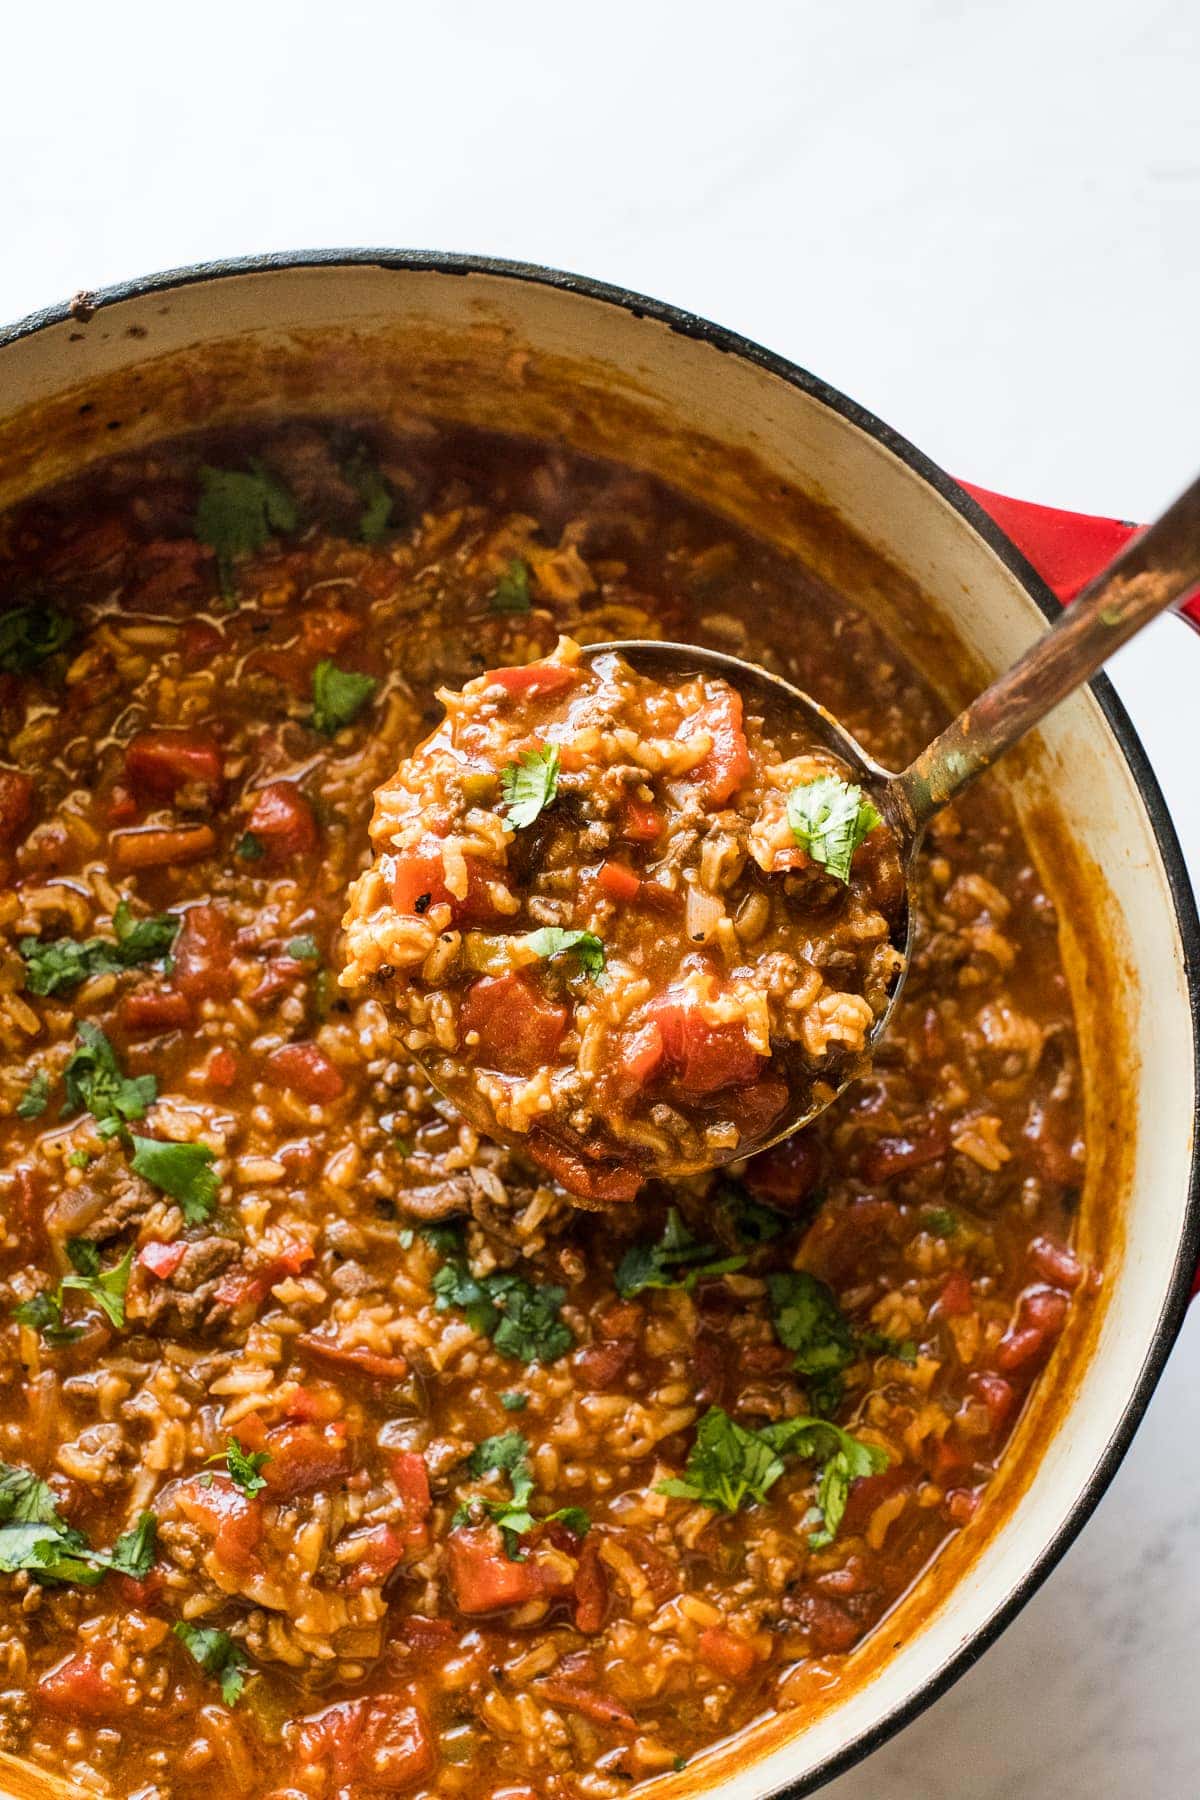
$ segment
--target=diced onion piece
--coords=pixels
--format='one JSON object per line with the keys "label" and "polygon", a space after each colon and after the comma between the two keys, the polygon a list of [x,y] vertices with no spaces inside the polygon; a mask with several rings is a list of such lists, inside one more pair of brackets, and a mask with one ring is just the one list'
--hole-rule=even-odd
{"label": "diced onion piece", "polygon": [[688,886],[685,909],[685,934],[691,942],[707,943],[712,938],[726,913],[722,899],[693,883]]}

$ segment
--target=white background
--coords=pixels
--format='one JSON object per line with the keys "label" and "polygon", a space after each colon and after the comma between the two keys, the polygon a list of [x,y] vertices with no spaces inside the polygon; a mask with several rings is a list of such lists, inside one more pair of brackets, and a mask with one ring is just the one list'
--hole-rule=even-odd
{"label": "white background", "polygon": [[[394,245],[499,253],[575,269],[685,305],[786,353],[868,405],[953,472],[1003,491],[1076,508],[1146,519],[1198,470],[1200,451],[1200,13],[1194,0],[638,0],[586,5],[464,0],[176,4],[37,4],[6,7],[0,37],[0,320],[135,274],[214,257],[309,246]],[[1196,1641],[1200,1630],[1200,1323],[1190,1321],[1129,1460],[1084,1537],[1010,1632],[948,1697],[892,1744],[828,1790],[832,1800],[1191,1800],[1200,1790]],[[1200,795],[1195,762],[1200,643],[1170,618],[1121,655],[1114,676],[1163,781],[1194,870],[1200,867]]]}

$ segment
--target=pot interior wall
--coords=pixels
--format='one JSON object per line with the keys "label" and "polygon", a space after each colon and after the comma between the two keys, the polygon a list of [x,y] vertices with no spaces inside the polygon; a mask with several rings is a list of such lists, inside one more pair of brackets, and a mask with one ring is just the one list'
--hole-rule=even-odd
{"label": "pot interior wall", "polygon": [[[790,551],[883,623],[918,666],[938,668],[948,705],[962,702],[982,675],[1009,662],[1043,625],[1037,608],[999,557],[905,459],[821,394],[660,320],[567,288],[485,271],[467,274],[369,263],[260,270],[166,287],[104,305],[88,323],[60,322],[0,348],[5,415],[0,421],[0,506],[105,455],[188,428],[281,413],[373,413],[398,422],[432,415],[565,440],[647,469]],[[673,1792],[700,1785],[731,1800],[813,1780],[849,1743],[871,1736],[988,1624],[1067,1523],[1118,1430],[1161,1319],[1185,1231],[1193,1106],[1193,1032],[1179,931],[1160,851],[1135,780],[1094,697],[1073,699],[1004,772],[1061,915],[1088,1080],[1090,1170],[1080,1215],[1080,1242],[1104,1262],[1106,1281],[1097,1303],[1069,1328],[1021,1426],[984,1513],[857,1655],[862,1679],[845,1700],[771,1722],[671,1782]]]}

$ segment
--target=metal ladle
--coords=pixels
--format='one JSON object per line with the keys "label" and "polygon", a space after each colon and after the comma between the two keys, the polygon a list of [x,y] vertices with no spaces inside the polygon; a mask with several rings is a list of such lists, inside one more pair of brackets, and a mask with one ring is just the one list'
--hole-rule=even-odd
{"label": "metal ladle", "polygon": [[905,871],[908,902],[893,935],[904,956],[885,1009],[873,1024],[866,1058],[838,1070],[838,1084],[824,1083],[821,1097],[801,1110],[786,1111],[761,1140],[730,1151],[726,1161],[774,1144],[811,1122],[861,1072],[892,1016],[912,955],[912,873],[927,824],[953,799],[1102,666],[1129,639],[1200,584],[1200,478],[1093,579],[1050,628],[899,773],[883,769],[830,713],[784,678],[728,654],[690,645],[650,640],[616,641],[587,647],[586,660],[617,652],[641,675],[673,682],[711,673],[739,691],[747,711],[761,715],[769,734],[827,747],[840,757],[878,808],[897,838]]}

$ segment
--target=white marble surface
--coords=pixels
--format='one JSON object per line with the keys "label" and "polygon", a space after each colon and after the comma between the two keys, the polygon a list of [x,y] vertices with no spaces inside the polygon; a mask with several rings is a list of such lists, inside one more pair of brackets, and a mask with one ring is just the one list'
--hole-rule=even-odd
{"label": "white marble surface", "polygon": [[[526,256],[624,283],[704,312],[792,356],[862,400],[953,471],[995,488],[1080,508],[1144,517],[1193,474],[1200,457],[1200,17],[1194,0],[687,0],[608,0],[601,6],[398,0],[211,0],[201,9],[134,0],[8,9],[0,129],[0,318],[8,319],[80,289],[196,259],[310,245],[410,245]],[[1200,1318],[1190,1320],[1125,1468],[1083,1537],[1019,1621],[955,1690],[890,1745],[827,1790],[831,1800],[1192,1800],[1200,1791],[1196,1642],[1200,1629]],[[1166,786],[1194,870],[1200,869],[1200,789],[1194,780],[1200,645],[1169,619],[1122,655],[1114,677]]]}

